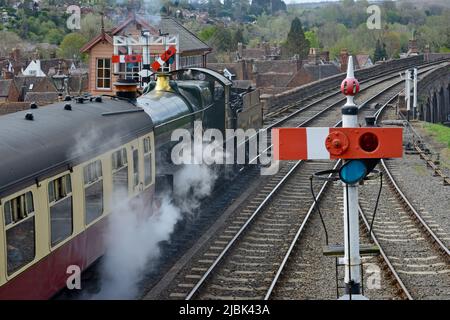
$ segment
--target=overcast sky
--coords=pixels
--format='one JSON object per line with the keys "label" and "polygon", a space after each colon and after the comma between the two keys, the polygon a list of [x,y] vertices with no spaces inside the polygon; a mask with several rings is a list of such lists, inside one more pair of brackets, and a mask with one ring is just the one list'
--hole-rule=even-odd
{"label": "overcast sky", "polygon": [[[282,0],[286,3],[293,3],[310,2],[318,2],[331,1],[329,0]],[[333,1],[340,1],[338,0],[330,0]]]}

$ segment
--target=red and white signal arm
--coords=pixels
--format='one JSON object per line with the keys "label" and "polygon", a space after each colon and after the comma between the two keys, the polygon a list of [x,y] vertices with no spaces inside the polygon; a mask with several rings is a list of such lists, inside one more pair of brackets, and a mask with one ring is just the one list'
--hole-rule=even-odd
{"label": "red and white signal arm", "polygon": [[112,63],[139,63],[143,61],[142,56],[143,55],[113,55],[112,58]]}
{"label": "red and white signal arm", "polygon": [[176,55],[177,51],[177,49],[173,46],[171,46],[171,47],[152,63],[151,68],[156,72],[162,67],[169,62],[170,59]]}
{"label": "red and white signal arm", "polygon": [[278,128],[272,130],[272,141],[274,148],[274,154],[275,160],[317,160],[340,159],[368,159],[401,158],[403,155],[403,128],[327,128],[313,127],[311,128]]}

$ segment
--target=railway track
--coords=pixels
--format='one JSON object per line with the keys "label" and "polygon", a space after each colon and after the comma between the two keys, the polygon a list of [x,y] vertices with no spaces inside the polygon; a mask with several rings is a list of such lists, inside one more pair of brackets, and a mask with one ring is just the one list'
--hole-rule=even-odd
{"label": "railway track", "polygon": [[[371,236],[374,242],[380,247],[382,256],[387,265],[389,272],[396,281],[402,296],[410,300],[415,299],[439,299],[448,300],[450,296],[450,251],[444,241],[439,236],[435,229],[440,230],[438,226],[431,226],[421,212],[415,208],[411,201],[401,189],[394,176],[396,169],[391,160],[382,160],[380,166],[384,174],[384,181],[390,188],[391,192],[384,190],[383,198],[388,199],[381,204],[379,211],[379,217],[375,222]],[[367,212],[367,203],[361,203],[360,208],[360,216],[369,231],[369,216]],[[385,105],[376,115],[377,123],[380,119],[385,110]]]}
{"label": "railway track", "polygon": [[[273,281],[267,283],[267,274],[273,273],[274,265],[266,262],[264,251],[268,254],[276,252],[272,250],[261,250],[257,252],[255,248],[251,248],[251,243],[246,243],[247,247],[235,252],[231,257],[228,250],[232,250],[237,241],[245,243],[245,240],[240,240],[241,235],[247,234],[247,227],[257,235],[249,238],[255,241],[262,241],[262,243],[254,243],[258,246],[268,247],[267,238],[295,233],[296,228],[291,228],[287,231],[277,230],[273,228],[267,228],[267,223],[273,223],[274,219],[286,222],[286,217],[272,216],[276,214],[283,214],[276,210],[276,204],[271,202],[271,198],[278,193],[279,189],[288,190],[283,185],[289,181],[292,174],[309,175],[308,165],[301,162],[294,164],[292,163],[282,167],[278,175],[271,178],[262,190],[262,194],[257,194],[244,210],[241,210],[241,214],[234,218],[231,224],[223,230],[221,235],[217,237],[214,243],[202,253],[202,259],[198,259],[184,276],[170,291],[168,298],[177,299],[185,298],[190,299],[195,297],[208,298],[230,297],[234,296],[258,298],[265,297]],[[285,117],[275,122],[287,124],[297,120],[297,126],[305,125],[315,120],[313,125],[330,124],[330,116],[324,116],[330,108],[324,111],[322,106],[321,111],[311,116],[300,112],[296,112],[290,116]],[[256,274],[266,275],[262,283],[269,284],[264,295],[263,289],[251,285]],[[253,222],[256,216],[266,207],[271,209],[266,212],[267,217],[261,217],[262,225],[254,226]],[[399,90],[394,88],[402,83],[397,80],[395,84],[390,84],[381,92],[385,94],[391,90]],[[252,257],[258,262],[244,263],[245,257],[254,252],[261,254]],[[218,265],[222,265],[223,261],[229,261],[231,267],[220,268],[224,273],[216,272],[215,269]],[[373,100],[382,95],[380,92],[368,99],[361,105],[364,107]],[[262,274],[260,270],[248,270],[251,266],[255,267],[260,266],[266,269]],[[241,265],[239,277],[229,275]],[[298,195],[307,195],[309,190],[296,186],[301,191]],[[204,284],[211,277],[213,284],[208,288],[203,288]],[[308,211],[302,211],[301,216],[307,217],[312,213]],[[239,292],[235,295],[230,293],[230,288],[235,288]],[[245,283],[250,286],[239,287],[239,283]],[[303,168],[300,173],[295,172],[298,167]],[[244,278],[243,274],[253,275],[249,278]],[[231,281],[226,286],[220,286],[227,281]],[[305,225],[308,219],[304,219],[301,225]],[[291,194],[291,200],[297,196],[296,194]],[[274,238],[273,243],[281,242]],[[273,234],[264,234],[271,230]],[[311,209],[312,201],[310,197],[311,204],[307,207]],[[291,203],[292,201],[284,201],[280,202]],[[240,288],[245,294],[239,293]],[[257,207],[253,212],[252,207]]]}
{"label": "railway track", "polygon": [[[285,235],[294,236],[294,240],[288,243],[295,243],[307,222],[314,208],[313,201],[309,194],[308,178],[312,173],[310,167],[313,162],[298,162],[283,166],[280,172],[262,190],[267,196],[258,194],[241,213],[223,232],[210,248],[203,253],[203,258],[196,261],[190,270],[171,292],[169,298],[178,299],[182,298],[191,299],[195,297],[210,298],[250,297],[254,299],[265,298],[273,283],[269,276],[272,272],[279,276],[282,271],[270,270],[280,268],[280,262],[270,263],[269,256],[273,258],[273,252],[288,250],[288,257],[290,248],[271,250],[257,250],[251,247],[251,241],[245,240],[249,238],[255,242],[256,247],[266,247],[270,245],[270,240],[275,247],[278,242],[286,243]],[[286,209],[276,209],[283,203],[298,212],[297,223],[286,220]],[[285,221],[290,228],[283,230],[271,228],[267,228],[267,224],[275,221]],[[299,186],[289,187],[288,182],[292,175],[299,175],[296,180],[303,181],[303,187]],[[259,252],[253,258],[256,262],[244,262],[249,252]],[[283,198],[283,194],[273,197],[281,190],[291,190],[287,194],[289,202]],[[259,284],[266,283],[261,287],[252,287],[250,283],[254,283],[257,278]],[[233,249],[237,242],[246,244],[244,248]],[[315,170],[323,169],[324,164],[319,162]],[[261,221],[261,225],[254,226],[254,220]],[[238,275],[230,276],[238,268],[240,269]],[[254,275],[265,275],[264,279],[259,279]],[[217,266],[227,264],[227,268],[222,266],[216,271]],[[237,283],[244,283],[249,286],[238,286]],[[272,234],[264,234],[265,230],[272,231]],[[321,188],[322,192],[326,188],[326,184]],[[370,99],[381,96],[379,93]],[[294,200],[303,197],[301,202]],[[300,204],[300,208],[296,208],[295,204]],[[330,123],[330,117],[325,120]],[[238,291],[230,294],[231,290]],[[296,171],[301,167],[300,173]],[[257,269],[250,270],[252,266]],[[270,237],[282,237],[280,239]],[[260,240],[264,243],[256,243]],[[208,286],[204,288],[206,281]],[[244,275],[250,276],[246,279]],[[384,89],[388,91],[392,89]]]}
{"label": "railway track", "polygon": [[[338,182],[330,182],[326,193],[320,201],[320,206],[327,232],[325,232],[320,218],[316,213],[311,216],[300,237],[291,243],[291,249],[285,256],[286,263],[279,268],[279,277],[274,277],[272,285],[265,295],[265,300],[334,300],[345,293],[337,287],[343,285],[344,268],[336,269],[336,258],[324,255],[323,250],[327,237],[330,245],[338,244],[342,245],[344,238],[343,232],[344,222],[342,217],[343,203],[342,183]],[[392,284],[389,276],[382,273],[374,274],[385,267],[385,263],[374,256],[364,256],[361,261],[363,273],[362,284],[363,294],[370,299],[383,300],[400,299],[396,287]],[[362,232],[363,243],[370,244],[369,240]],[[375,281],[371,279],[375,276],[380,277]]]}
{"label": "railway track", "polygon": [[[398,296],[404,299],[425,298],[448,299],[450,292],[450,279],[448,275],[450,271],[449,258],[449,250],[415,209],[397,185],[385,160],[381,162],[386,181],[394,192],[395,198],[385,190],[385,195],[388,199],[387,203],[391,203],[392,210],[402,217],[399,221],[403,224],[407,211],[418,226],[416,231],[412,225],[406,225],[406,231],[402,230],[405,226],[401,225],[394,229],[395,222],[383,216],[382,221],[377,220],[371,236],[373,241],[380,249],[381,260],[385,270],[388,270],[392,281],[397,287],[396,293],[390,298],[394,299]],[[299,241],[298,235],[293,240],[264,299],[285,299],[332,298],[329,292],[320,292],[320,282],[327,278],[329,286],[332,282],[329,276],[331,272],[330,264],[323,260],[315,266],[320,265],[328,272],[319,272],[311,267],[311,261],[320,260],[321,253],[319,249],[314,250],[314,245],[301,243],[307,240]],[[369,210],[369,204],[368,200],[362,200],[363,205],[359,209],[361,218],[365,225],[367,237],[370,227],[370,216],[365,212]],[[376,114],[377,120],[386,108],[397,96],[388,99]],[[403,248],[399,245],[385,249],[385,242],[404,243]],[[342,207],[342,198],[339,198],[331,203]],[[424,286],[422,277],[428,277],[427,282],[430,286]],[[373,196],[376,192],[375,188],[371,188],[371,192],[365,195]],[[403,256],[407,249],[411,251],[409,256]],[[428,242],[420,233],[421,229],[426,235]],[[376,237],[375,232],[383,233],[381,237]],[[303,245],[303,251],[295,248]],[[324,211],[334,210],[328,206]],[[384,292],[390,286],[385,284]],[[434,249],[435,255],[429,255]],[[381,214],[386,215],[381,207]],[[299,236],[303,229],[298,229]],[[368,182],[368,184],[375,184],[378,182]],[[367,263],[363,257],[362,264]],[[315,253],[308,255],[311,250]],[[412,245],[410,241],[417,241]],[[339,220],[333,222],[339,224]],[[372,297],[372,291],[368,296]],[[395,200],[399,201],[396,205]]]}
{"label": "railway track", "polygon": [[[241,234],[246,232],[239,232],[238,226],[251,226],[251,229],[260,230],[259,232],[264,232],[266,228],[269,231],[277,231],[281,233],[286,233],[279,230],[271,230],[263,225],[260,227],[254,227],[252,222],[248,220],[252,207],[257,206],[257,211],[261,211],[263,208],[272,206],[271,200],[264,201],[269,194],[273,196],[278,193],[272,189],[278,185],[278,189],[285,189],[284,183],[290,179],[286,172],[292,172],[289,174],[309,175],[308,165],[291,163],[282,167],[278,175],[270,178],[262,190],[262,194],[258,194],[254,197],[247,210],[241,210],[241,214],[233,218],[232,224],[228,226],[209,248],[203,252],[203,257],[193,264],[187,274],[184,275],[184,280],[178,282],[168,297],[173,299],[188,298],[192,298],[200,292],[194,289],[198,280],[202,281],[204,275],[212,266],[212,270],[220,263],[221,265],[222,258],[229,260],[227,253],[219,252],[221,249],[233,247],[229,240],[234,238],[239,239]],[[314,121],[314,125],[329,125],[331,116],[327,114],[327,111],[332,111],[332,107],[324,110],[323,106],[319,106],[321,110],[314,115],[307,114],[302,111],[293,113],[292,115],[285,117],[276,121],[276,125],[282,123],[290,125],[294,122],[298,126],[309,124]],[[385,84],[385,89],[376,88],[372,88],[372,91],[382,91],[369,98],[361,105],[364,107],[373,100],[390,90],[396,90],[395,87],[401,84],[401,81],[391,81],[394,83]],[[217,285],[210,290],[200,293],[200,297],[230,297],[220,291],[220,285]],[[219,284],[223,282],[228,278],[233,282],[234,277],[229,277],[229,272],[233,268],[224,268],[224,275],[217,279]],[[237,263],[255,249],[248,249],[243,250],[234,257],[239,259],[232,260]],[[251,287],[246,290],[254,290],[253,292],[256,296],[260,296],[263,290],[249,286]],[[240,270],[245,274],[251,274],[252,270]],[[303,196],[310,193],[305,189],[301,189]],[[340,118],[340,113],[337,109],[335,117]],[[302,167],[302,172],[297,173],[296,168]],[[259,244],[263,246],[267,246],[267,241]],[[340,102],[334,103],[333,108],[338,106]],[[275,126],[275,124],[271,124],[266,129]],[[304,216],[308,216],[308,212],[303,212]],[[258,262],[253,262],[253,266],[258,265]],[[288,235],[293,232],[292,230],[287,232]],[[241,283],[246,281],[241,277]],[[259,233],[268,236],[272,236],[269,234]],[[215,259],[220,259],[216,264]],[[430,69],[428,69],[421,72],[426,72]],[[271,239],[264,237],[258,237],[260,238]],[[275,214],[276,210],[270,214]],[[276,238],[273,243],[277,243]],[[274,219],[270,217],[266,219]],[[269,253],[273,252],[269,249]],[[205,279],[211,275],[207,275]],[[199,285],[198,289],[203,285]]]}
{"label": "railway track", "polygon": [[[310,104],[292,111],[289,115],[285,116],[284,115],[271,119],[270,124],[266,125],[263,130],[267,130],[268,143],[269,147],[266,151],[272,147],[271,142],[271,129],[277,127],[298,127],[310,125],[314,122],[313,126],[323,126],[327,127],[332,123],[336,123],[341,117],[340,108],[345,100],[333,94]],[[372,101],[380,100],[378,105],[383,105],[386,100],[395,95],[401,90],[400,88],[403,84],[403,80],[398,80],[398,75],[388,75],[379,80],[380,77],[370,86],[361,90],[355,100],[357,104],[361,106],[362,113],[359,115],[360,123],[364,124],[364,119],[367,111],[371,116],[376,111],[367,108]],[[434,68],[438,65],[447,62],[441,62],[424,66],[419,70],[419,75],[425,74]],[[249,163],[256,163],[261,154],[259,154],[255,159],[249,159]]]}
{"label": "railway track", "polygon": [[[396,280],[407,299],[450,299],[450,263],[448,249],[439,239],[422,217],[398,187],[390,172],[385,160],[381,165],[385,173],[384,180],[394,192],[384,189],[382,195],[383,202],[379,208],[371,236],[383,251],[383,256],[389,267],[390,272]],[[365,223],[371,218],[368,213],[369,209],[367,203],[361,203],[360,213]],[[370,199],[375,189],[369,181],[367,188],[362,192],[366,199]]]}
{"label": "railway track", "polygon": [[[319,94],[309,97],[303,100],[294,102],[287,105],[267,114],[266,116],[266,127],[278,119],[283,119],[286,114],[288,116],[300,110],[308,109],[311,106],[320,103],[324,102],[329,99],[338,97],[340,100],[340,102],[344,102],[346,98],[342,99],[340,90],[335,90],[331,89],[323,92]],[[386,75],[379,75],[366,80],[360,82],[361,88],[362,91],[375,85],[385,81],[388,79],[392,79],[398,76],[398,72],[403,72],[405,68],[393,69],[390,74]],[[443,61],[438,61],[430,63],[425,63],[417,67],[422,69],[428,66],[434,66],[443,63]],[[301,107],[302,104],[305,107]]]}

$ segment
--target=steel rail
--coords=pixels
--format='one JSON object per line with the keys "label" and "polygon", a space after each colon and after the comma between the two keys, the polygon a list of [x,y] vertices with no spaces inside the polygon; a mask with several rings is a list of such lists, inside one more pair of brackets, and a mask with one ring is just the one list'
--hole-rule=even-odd
{"label": "steel rail", "polygon": [[[286,175],[279,182],[253,213],[247,221],[230,241],[213,263],[203,275],[186,297],[185,300],[192,300],[211,275],[215,268],[219,265],[230,250],[237,242],[240,237],[253,222],[255,218],[265,207],[272,199],[277,192],[297,169],[304,161],[302,160],[296,162]],[[367,100],[359,106],[359,110],[363,108],[371,101],[377,98],[393,87],[388,87]],[[307,123],[321,115],[325,110],[320,111],[320,112],[303,122],[299,127]],[[301,228],[303,230],[312,212],[309,212],[308,218],[303,221]],[[273,285],[272,291],[275,286],[281,273],[283,268],[277,272],[277,280]],[[397,94],[384,105],[383,108],[389,104],[399,94]],[[334,126],[337,127],[341,126],[342,121],[340,121]],[[403,80],[396,83],[395,86],[404,81]],[[297,232],[299,238],[302,231]],[[323,194],[324,187],[322,187],[321,191]],[[286,263],[289,257],[285,258]],[[316,203],[312,206],[315,207]]]}
{"label": "steel rail", "polygon": [[382,167],[389,179],[390,184],[394,187],[396,193],[401,197],[401,201],[404,202],[408,210],[413,213],[413,214],[428,233],[439,246],[441,250],[445,252],[450,257],[450,251],[447,247],[439,238],[435,233],[429,226],[427,222],[425,221],[405,195],[401,190],[391,173],[389,169],[384,160],[381,160]]}
{"label": "steel rail", "polygon": [[[411,295],[392,264],[387,255],[380,244],[373,230],[372,230],[370,234],[371,237],[375,244],[376,245],[377,245],[384,260],[403,292],[409,300],[413,300],[413,299],[412,295]],[[370,225],[360,205],[358,203],[358,210],[361,218],[366,226],[367,230],[370,230]]]}
{"label": "steel rail", "polygon": [[[286,107],[281,107],[280,109],[267,114],[268,118],[275,118],[277,113],[284,112],[292,108],[297,107],[301,100],[299,100]],[[338,90],[332,92],[316,101],[313,101],[311,104],[319,103],[325,100],[341,93],[342,91]],[[445,62],[448,60],[444,59],[441,61],[436,61],[429,63],[425,63],[415,66],[419,68],[424,68]],[[387,76],[386,74],[381,74],[374,76],[360,82],[361,85]],[[397,68],[389,72],[388,75],[396,73],[400,71],[405,70],[405,66],[401,68]],[[306,100],[314,98],[323,94],[334,89],[327,90],[322,93],[319,93],[305,99]],[[386,78],[385,80],[393,78],[397,75],[390,77]],[[379,84],[381,82],[377,82],[373,85]],[[343,78],[346,75],[342,74]]]}
{"label": "steel rail", "polygon": [[[385,172],[388,178],[388,182],[392,185],[396,193],[400,196],[402,201],[406,205],[408,210],[413,213],[413,214],[428,233],[439,246],[441,250],[442,250],[450,257],[450,251],[447,246],[443,243],[435,233],[429,226],[427,222],[426,222],[401,190],[391,172],[385,162],[382,158],[381,162],[382,168]],[[396,95],[387,103],[378,110],[376,114],[376,123],[378,123],[381,115],[385,109],[388,104],[395,99],[399,95]]]}
{"label": "steel rail", "polygon": [[[273,128],[282,124],[291,119],[303,111],[310,108],[328,98],[315,102],[301,109],[295,111],[291,114],[270,125],[261,131],[268,131]],[[336,107],[340,104],[346,100],[346,98],[343,98],[327,107],[323,109],[318,113],[302,122],[301,124],[297,125],[297,127],[302,127],[322,114]],[[363,107],[372,101],[377,98],[391,88],[387,88],[361,104],[361,107]],[[256,160],[260,158],[264,154],[273,147],[272,143],[270,146],[256,156],[256,157],[249,161],[249,164],[254,164]],[[390,76],[385,79],[375,83],[372,85],[377,85],[394,78],[399,75],[394,76]],[[400,84],[405,80],[400,80],[391,86],[395,86]],[[418,74],[422,74],[427,72],[431,70],[421,70]],[[435,63],[422,67],[425,68],[435,64]],[[367,90],[372,87],[369,87],[362,90],[360,92]],[[247,139],[249,140],[256,136],[252,136]],[[399,95],[397,94],[392,100]],[[239,146],[246,143],[245,141]]]}
{"label": "steel rail", "polygon": [[[328,179],[323,184],[319,192],[316,197],[316,201],[311,205],[303,221],[289,247],[285,255],[281,264],[278,269],[276,274],[263,300],[268,300],[272,294],[287,263],[296,245],[298,240],[304,229],[310,217],[314,210],[317,206],[319,201],[324,193],[329,183]],[[333,171],[337,169],[341,163],[340,159],[333,168]],[[328,177],[330,178],[332,175],[331,173]]]}

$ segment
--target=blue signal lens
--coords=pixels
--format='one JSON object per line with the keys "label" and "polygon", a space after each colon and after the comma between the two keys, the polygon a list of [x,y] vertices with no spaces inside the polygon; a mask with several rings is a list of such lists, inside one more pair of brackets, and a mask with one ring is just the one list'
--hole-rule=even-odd
{"label": "blue signal lens", "polygon": [[339,174],[342,181],[347,184],[355,184],[364,179],[367,174],[367,167],[365,162],[361,160],[352,160],[348,162],[340,169],[340,170]]}

